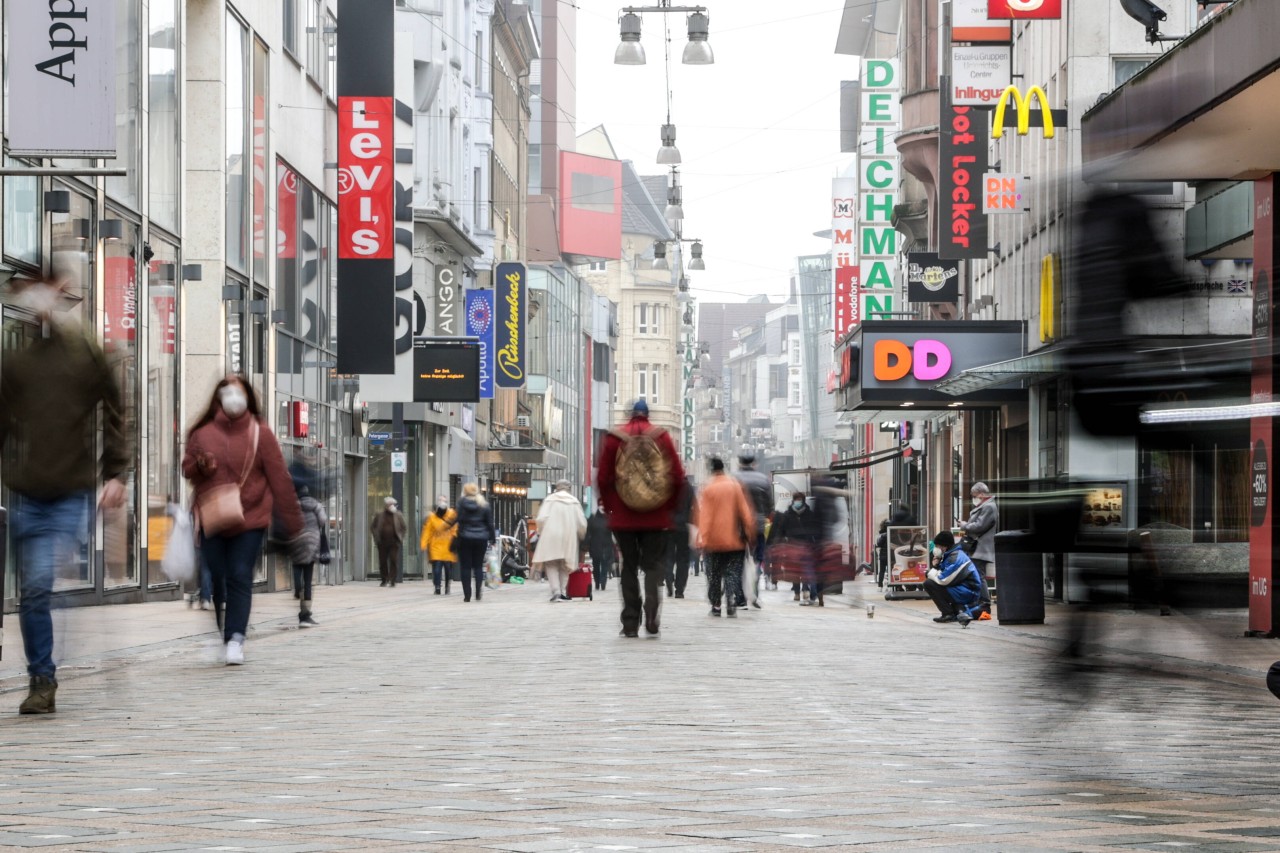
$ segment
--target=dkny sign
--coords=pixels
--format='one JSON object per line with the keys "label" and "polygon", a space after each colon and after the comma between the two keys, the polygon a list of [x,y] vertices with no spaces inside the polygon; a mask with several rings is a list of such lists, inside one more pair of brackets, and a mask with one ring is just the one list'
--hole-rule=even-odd
{"label": "dkny sign", "polygon": [[115,89],[115,10],[116,0],[23,0],[6,4],[9,117],[7,129],[10,155],[35,157],[74,156],[109,158],[116,156]]}

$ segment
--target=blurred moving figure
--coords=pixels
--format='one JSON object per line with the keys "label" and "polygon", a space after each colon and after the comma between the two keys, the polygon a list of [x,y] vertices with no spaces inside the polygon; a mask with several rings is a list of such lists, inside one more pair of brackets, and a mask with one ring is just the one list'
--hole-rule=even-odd
{"label": "blurred moving figure", "polygon": [[[298,500],[273,430],[262,421],[256,393],[242,375],[227,375],[217,385],[205,411],[189,431],[182,467],[183,476],[192,482],[200,533],[200,546],[211,572],[215,603],[225,599],[226,609],[221,621],[228,665],[244,664],[244,645],[250,614],[254,568],[274,512],[293,541],[303,532],[304,522]],[[228,501],[236,507],[238,519],[220,515],[216,530],[211,510],[215,501],[222,506]]]}
{"label": "blurred moving figure", "polygon": [[985,580],[970,558],[956,542],[951,531],[940,531],[933,536],[935,554],[931,561],[932,566],[923,585],[925,590],[938,608],[940,615],[933,620],[940,623],[959,622],[963,628],[984,612],[990,613],[986,598]]}
{"label": "blurred moving figure", "polygon": [[550,586],[550,602],[567,601],[569,576],[577,566],[582,543],[587,531],[587,522],[580,502],[571,494],[572,484],[568,479],[560,479],[555,486],[555,491],[542,501],[537,518],[538,539],[533,558],[534,564],[541,565]]}
{"label": "blurred moving figure", "polygon": [[420,537],[420,549],[427,554],[432,566],[432,578],[435,594],[440,596],[442,580],[444,585],[444,594],[449,594],[451,568],[456,559],[457,512],[449,508],[448,499],[444,494],[437,497],[435,508],[422,525]]}
{"label": "blurred moving figure", "polygon": [[668,597],[684,598],[684,591],[687,584],[692,553],[689,530],[696,493],[696,488],[692,476],[687,476],[681,486],[679,499],[673,515],[670,543],[671,552],[667,559],[665,578]]}
{"label": "blurred moving figure", "polygon": [[711,605],[710,615],[718,618],[721,614],[722,584],[726,618],[734,618],[742,597],[740,589],[745,552],[755,545],[755,513],[740,482],[726,475],[724,461],[714,456],[709,463],[712,478],[703,486],[694,509],[694,522],[699,532],[699,545],[708,557],[708,594]]}
{"label": "blurred moving figure", "polygon": [[[755,544],[752,553],[756,567],[756,571],[751,579],[750,604],[760,610],[758,587],[760,568],[764,565],[765,533],[766,523],[774,511],[774,499],[773,488],[768,475],[755,469],[755,454],[751,451],[744,451],[738,456],[739,466],[737,478],[745,490],[756,517]],[[743,596],[738,605],[746,607],[747,599],[745,588]]]}
{"label": "blurred moving figure", "polygon": [[384,509],[375,515],[370,524],[370,532],[373,537],[379,558],[380,586],[395,586],[399,577],[401,553],[404,539],[407,533],[407,523],[394,497],[388,495],[384,500]]}
{"label": "blurred moving figure", "polygon": [[821,589],[816,579],[817,553],[825,534],[824,524],[818,513],[807,504],[805,492],[795,491],[788,509],[773,522],[770,533],[770,545],[780,546],[778,559],[782,564],[785,572],[795,578],[792,584],[793,598],[804,606],[815,605],[823,607],[824,603]]}
{"label": "blurred moving figure", "polygon": [[[647,633],[658,635],[662,587],[672,519],[685,473],[672,439],[666,431],[651,427],[647,402],[641,399],[634,402],[628,423],[617,429],[610,430],[603,442],[598,463],[598,490],[622,557],[621,585],[623,600],[621,636],[638,638],[642,610]],[[644,592],[641,596],[639,572],[644,572]]]}
{"label": "blurred moving figure", "polygon": [[481,600],[484,583],[484,561],[486,549],[496,541],[496,530],[491,507],[480,493],[478,485],[474,482],[463,485],[463,496],[459,501],[456,509],[458,530],[457,537],[457,547],[464,602],[470,602],[472,594],[471,587],[474,580],[476,601]]}
{"label": "blurred moving figure", "polygon": [[[18,443],[13,464],[4,466],[4,480],[14,496],[10,519],[20,584],[19,619],[30,680],[29,693],[19,708],[21,714],[55,713],[57,688],[53,626],[50,611],[53,584],[58,567],[71,561],[87,537],[93,493],[102,477],[98,506],[112,509],[124,505],[129,458],[120,393],[99,344],[69,316],[59,313],[71,304],[61,281],[13,281],[14,304],[33,312],[42,325],[42,335],[25,348],[5,355],[0,383],[0,447],[12,439]],[[95,459],[95,432],[99,410],[102,416],[103,451],[100,459]]]}
{"label": "blurred moving figure", "polygon": [[615,545],[603,507],[598,505],[596,511],[588,518],[587,547],[593,566],[595,588],[602,591],[606,588],[608,578],[612,575],[616,560]]}
{"label": "blurred moving figure", "polygon": [[326,564],[330,561],[328,537],[328,515],[321,503],[311,496],[308,486],[299,482],[295,488],[304,523],[302,533],[291,546],[290,557],[293,567],[295,593],[300,600],[299,627],[304,628],[319,625],[312,617],[312,597],[315,562]]}

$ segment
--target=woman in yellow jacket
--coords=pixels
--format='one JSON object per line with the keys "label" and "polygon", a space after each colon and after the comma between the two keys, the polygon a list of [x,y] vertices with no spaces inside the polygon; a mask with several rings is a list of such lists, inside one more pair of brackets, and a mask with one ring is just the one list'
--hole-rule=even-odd
{"label": "woman in yellow jacket", "polygon": [[441,594],[441,583],[443,578],[445,595],[449,594],[450,578],[450,569],[457,559],[454,542],[457,530],[456,526],[457,520],[456,512],[449,508],[446,496],[439,496],[434,510],[423,524],[421,532],[420,549],[427,554],[432,566],[432,572],[435,594]]}

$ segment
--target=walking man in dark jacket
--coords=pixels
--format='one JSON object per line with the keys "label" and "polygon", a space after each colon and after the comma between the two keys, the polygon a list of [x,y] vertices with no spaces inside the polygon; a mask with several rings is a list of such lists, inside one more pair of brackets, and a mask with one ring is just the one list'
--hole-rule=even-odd
{"label": "walking man in dark jacket", "polygon": [[764,533],[766,522],[774,510],[774,500],[773,487],[768,475],[755,469],[755,455],[753,451],[745,450],[738,456],[739,464],[738,481],[742,484],[756,518],[756,532],[755,545],[752,555],[755,562],[756,570],[752,578],[744,580],[742,587],[742,597],[737,606],[746,608],[748,580],[750,580],[751,603],[756,609],[760,609],[758,584],[760,569],[764,561],[765,539]]}
{"label": "walking man in dark jacket", "polygon": [[587,537],[587,549],[593,565],[594,582],[596,589],[602,591],[606,589],[607,581],[612,572],[616,558],[614,542],[603,507],[598,505],[596,511],[588,518]]}
{"label": "walking man in dark jacket", "polygon": [[770,542],[786,542],[794,547],[790,550],[795,564],[789,567],[800,579],[793,582],[792,589],[795,600],[806,606],[823,604],[820,585],[816,581],[816,564],[817,550],[824,536],[824,525],[816,510],[809,506],[804,492],[793,492],[791,504],[773,525],[770,532]]}
{"label": "walking man in dark jacket", "polygon": [[407,530],[407,525],[394,497],[389,496],[384,499],[384,509],[373,517],[370,527],[370,531],[374,538],[379,558],[380,586],[395,586],[398,579],[402,546]]}
{"label": "walking man in dark jacket", "polygon": [[[601,450],[598,467],[598,490],[622,556],[621,583],[624,603],[621,615],[622,637],[638,637],[642,611],[647,632],[652,636],[658,635],[664,560],[667,554],[672,515],[680,496],[680,485],[686,476],[673,442],[666,430],[656,430],[650,425],[648,404],[642,398],[634,403],[630,420],[619,431],[629,437],[650,434],[663,457],[666,474],[665,490],[669,493],[665,502],[654,509],[642,511],[629,507],[620,494],[618,463],[625,439],[611,431],[606,437]],[[645,590],[642,598],[639,577],[641,570],[645,576]]]}
{"label": "walking man in dark jacket", "polygon": [[[23,349],[5,353],[0,381],[0,447],[12,439],[17,445],[2,473],[12,495],[11,527],[20,585],[19,621],[30,680],[29,694],[18,709],[24,714],[55,713],[57,688],[53,625],[50,612],[53,584],[60,562],[79,551],[79,543],[87,540],[94,493],[102,477],[98,505],[105,508],[122,507],[126,498],[125,481],[130,460],[120,392],[98,343],[68,315],[71,304],[58,281],[19,281],[11,285],[15,304],[32,312],[41,324],[41,336]],[[102,454],[97,459],[94,436],[98,422],[102,427]]]}

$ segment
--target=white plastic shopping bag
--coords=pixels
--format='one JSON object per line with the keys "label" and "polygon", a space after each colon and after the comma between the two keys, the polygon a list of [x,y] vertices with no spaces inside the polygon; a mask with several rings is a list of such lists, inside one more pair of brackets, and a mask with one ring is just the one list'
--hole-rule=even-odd
{"label": "white plastic shopping bag", "polygon": [[757,597],[756,586],[755,586],[758,568],[752,552],[749,548],[745,554],[742,575],[742,588],[749,601],[754,601]]}
{"label": "white plastic shopping bag", "polygon": [[172,519],[172,525],[161,563],[161,570],[166,577],[179,584],[192,580],[196,575],[197,562],[193,531],[190,514],[177,504],[169,504],[168,513]]}

